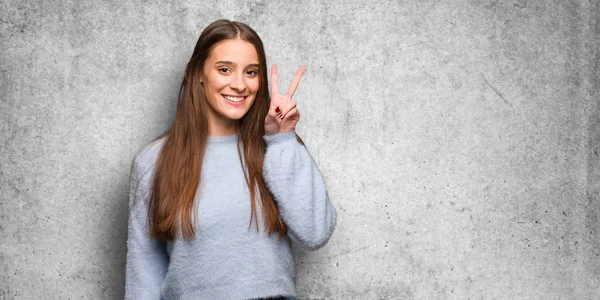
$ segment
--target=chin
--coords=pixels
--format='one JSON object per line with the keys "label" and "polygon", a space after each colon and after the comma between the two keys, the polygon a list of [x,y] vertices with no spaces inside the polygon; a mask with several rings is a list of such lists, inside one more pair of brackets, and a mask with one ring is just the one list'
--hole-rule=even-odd
{"label": "chin", "polygon": [[247,110],[245,110],[244,113],[236,112],[234,112],[226,114],[227,118],[231,119],[232,120],[240,120],[242,118],[248,113],[249,109]]}
{"label": "chin", "polygon": [[245,114],[243,115],[228,115],[228,119],[233,120],[239,120],[245,116]]}
{"label": "chin", "polygon": [[230,119],[238,120],[244,117],[250,110],[251,106],[250,104],[247,108],[245,107],[227,108],[227,110],[223,111],[223,115],[229,118]]}

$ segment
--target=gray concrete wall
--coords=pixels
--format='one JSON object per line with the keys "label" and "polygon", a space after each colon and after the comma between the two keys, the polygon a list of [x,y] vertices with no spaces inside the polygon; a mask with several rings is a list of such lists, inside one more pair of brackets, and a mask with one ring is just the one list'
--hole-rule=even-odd
{"label": "gray concrete wall", "polygon": [[339,212],[337,229],[327,247],[315,252],[296,251],[299,299],[600,299],[600,205],[599,28],[600,4],[596,1],[459,0],[437,1],[317,1],[299,3],[224,1],[191,1],[183,4],[134,1],[0,1],[0,299],[119,299],[123,297],[129,165],[138,148],[167,128],[173,120],[176,96],[185,64],[203,27],[219,17],[245,21],[257,30],[265,42],[269,63],[280,64],[280,83],[288,83],[300,63],[309,66],[296,95],[302,118],[297,129],[325,176],[330,195]]}

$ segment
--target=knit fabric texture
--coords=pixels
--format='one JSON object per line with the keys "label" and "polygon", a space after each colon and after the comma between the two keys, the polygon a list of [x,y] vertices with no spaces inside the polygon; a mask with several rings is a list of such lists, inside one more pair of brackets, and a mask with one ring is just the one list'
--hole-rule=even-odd
{"label": "knit fabric texture", "polygon": [[150,143],[140,149],[133,160],[130,182],[125,299],[189,300],[194,299],[249,299],[281,296],[290,297],[295,296],[295,267],[291,249],[292,243],[308,250],[318,249],[328,241],[336,225],[337,213],[328,196],[322,175],[305,147],[296,140],[295,130],[263,137],[267,145],[263,170],[263,176],[278,205],[282,217],[288,228],[287,235],[281,237],[276,233],[267,235],[263,227],[260,199],[257,198],[258,233],[254,221],[249,228],[251,212],[250,196],[237,150],[239,137],[235,134],[226,136],[209,136],[202,168],[201,182],[194,201],[197,205],[198,220],[194,227],[196,236],[191,240],[185,240],[180,236],[168,243],[149,238],[147,220],[149,187],[151,187],[156,160],[165,138]]}

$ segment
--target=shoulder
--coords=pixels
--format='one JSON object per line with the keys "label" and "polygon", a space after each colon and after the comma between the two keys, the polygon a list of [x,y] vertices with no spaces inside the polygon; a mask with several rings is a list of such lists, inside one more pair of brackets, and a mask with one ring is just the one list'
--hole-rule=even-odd
{"label": "shoulder", "polygon": [[138,178],[140,178],[151,169],[153,169],[157,158],[166,140],[166,137],[162,137],[151,141],[142,146],[136,153],[133,160],[132,167],[132,171],[138,175]]}

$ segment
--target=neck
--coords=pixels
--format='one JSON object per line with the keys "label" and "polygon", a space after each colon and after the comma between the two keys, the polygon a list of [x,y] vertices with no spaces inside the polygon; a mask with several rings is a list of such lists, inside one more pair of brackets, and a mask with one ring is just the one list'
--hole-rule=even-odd
{"label": "neck", "polygon": [[237,120],[227,120],[220,118],[209,118],[208,127],[208,136],[224,136],[233,134],[237,132]]}
{"label": "neck", "polygon": [[223,128],[225,127],[216,127],[210,128],[210,125],[209,128],[208,135],[211,136],[222,136],[231,135],[235,133],[236,133],[236,131],[235,126],[229,127]]}

